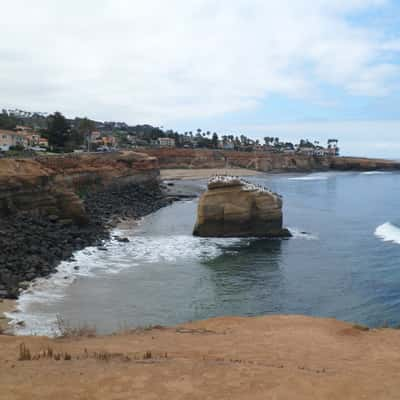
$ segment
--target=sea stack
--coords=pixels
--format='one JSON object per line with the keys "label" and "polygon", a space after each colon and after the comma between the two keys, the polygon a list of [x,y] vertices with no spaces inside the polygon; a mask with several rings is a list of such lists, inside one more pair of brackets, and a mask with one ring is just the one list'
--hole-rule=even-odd
{"label": "sea stack", "polygon": [[290,231],[282,227],[282,200],[281,196],[263,187],[248,182],[237,177],[229,176],[215,176],[208,181],[208,189],[201,197],[199,201],[196,223],[193,234],[202,237],[291,237]]}

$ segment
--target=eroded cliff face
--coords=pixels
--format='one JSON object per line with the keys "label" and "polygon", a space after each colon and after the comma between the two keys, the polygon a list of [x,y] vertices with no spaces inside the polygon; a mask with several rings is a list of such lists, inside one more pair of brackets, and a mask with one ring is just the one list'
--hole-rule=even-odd
{"label": "eroded cliff face", "polygon": [[41,157],[34,159],[0,159],[0,298],[17,298],[21,289],[27,288],[27,283],[38,277],[45,277],[54,272],[60,261],[70,259],[75,251],[80,250],[88,246],[102,246],[105,240],[109,239],[109,228],[122,220],[142,217],[168,204],[169,200],[161,192],[158,180],[159,173],[157,159],[137,153],[114,154],[100,154]]}
{"label": "eroded cliff face", "polygon": [[260,152],[239,152],[233,151],[189,149],[151,149],[145,150],[146,154],[157,157],[159,161],[160,168],[166,169],[173,168],[224,168],[235,167],[246,168],[266,172],[304,172],[316,170],[328,170],[330,167],[330,159],[322,157],[311,157],[302,155],[276,154]]}
{"label": "eroded cliff face", "polygon": [[32,159],[0,159],[0,217],[7,217],[23,212],[29,212],[38,215],[55,215],[62,219],[69,219],[76,223],[82,224],[87,221],[86,213],[82,202],[79,196],[82,192],[113,186],[122,186],[157,179],[159,173],[157,159],[143,154],[130,152],[129,153],[93,154],[39,157]]}
{"label": "eroded cliff face", "polygon": [[395,161],[363,158],[347,157],[317,157],[298,154],[269,153],[261,152],[241,152],[231,151],[194,149],[146,149],[144,152],[159,159],[160,168],[164,169],[185,168],[221,168],[238,167],[251,169],[264,172],[301,172],[324,171],[331,169],[336,170],[358,170],[365,171],[379,169],[400,169],[400,163]]}
{"label": "eroded cliff face", "polygon": [[291,233],[286,229],[282,228],[282,200],[280,196],[264,188],[253,185],[237,178],[227,177],[217,177],[209,180],[208,189],[201,197],[199,201],[196,225],[193,232],[195,236],[212,237],[288,237]]}
{"label": "eroded cliff face", "polygon": [[360,171],[385,170],[400,170],[400,163],[396,161],[380,159],[363,158],[353,157],[336,157],[331,160],[331,168],[335,170],[340,170],[347,171],[351,170]]}

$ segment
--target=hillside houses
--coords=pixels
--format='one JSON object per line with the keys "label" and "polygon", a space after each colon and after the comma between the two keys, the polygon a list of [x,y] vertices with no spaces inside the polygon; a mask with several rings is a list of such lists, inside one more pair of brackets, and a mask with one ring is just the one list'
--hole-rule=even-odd
{"label": "hillside houses", "polygon": [[338,139],[329,139],[326,146],[320,145],[318,141],[300,140],[297,144],[282,140],[278,137],[267,136],[263,138],[253,139],[243,134],[220,133],[199,129],[180,133],[171,129],[166,129],[146,124],[140,125],[129,125],[123,122],[101,122],[77,117],[73,119],[68,119],[58,112],[52,114],[34,113],[27,113],[20,110],[3,110],[0,114],[0,127],[3,131],[0,137],[0,151],[6,151],[16,147],[20,150],[25,149],[40,150],[49,146],[52,152],[95,151],[112,151],[118,149],[167,148],[210,149],[228,151],[267,153],[281,153],[289,155],[300,154],[310,157],[335,157],[339,155]]}
{"label": "hillside houses", "polygon": [[26,136],[21,133],[10,130],[0,130],[0,150],[3,151],[8,151],[14,147],[21,147],[25,148],[28,146],[28,142]]}
{"label": "hillside houses", "polygon": [[39,133],[28,127],[18,126],[13,130],[8,130],[0,129],[0,151],[6,152],[14,148],[27,149],[34,149],[38,150],[48,147],[48,140],[42,137]]}

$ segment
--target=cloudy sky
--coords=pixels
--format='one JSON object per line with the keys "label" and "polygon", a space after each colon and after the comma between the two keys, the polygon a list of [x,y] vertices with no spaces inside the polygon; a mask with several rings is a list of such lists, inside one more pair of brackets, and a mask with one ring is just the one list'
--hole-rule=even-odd
{"label": "cloudy sky", "polygon": [[309,137],[324,141],[329,137],[338,137],[344,154],[379,156],[400,159],[400,6],[397,0],[79,0],[0,0],[2,19],[0,26],[0,107],[16,107],[32,111],[60,111],[69,116],[82,115],[101,120],[121,120],[130,123],[148,123],[184,131],[199,128],[231,134],[246,134],[253,137],[277,136],[291,140]]}

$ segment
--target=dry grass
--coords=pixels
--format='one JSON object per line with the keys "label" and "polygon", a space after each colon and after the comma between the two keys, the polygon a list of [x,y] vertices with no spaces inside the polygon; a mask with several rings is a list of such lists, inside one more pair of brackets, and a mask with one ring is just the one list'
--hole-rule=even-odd
{"label": "dry grass", "polygon": [[47,347],[47,348],[37,353],[32,355],[30,350],[23,342],[19,347],[19,354],[18,361],[26,361],[49,360],[61,361],[60,360],[68,361],[72,360],[71,354],[67,353],[59,352],[55,352],[51,347]]}
{"label": "dry grass", "polygon": [[369,327],[364,325],[358,324],[354,324],[352,327],[355,329],[362,331],[369,331]]}
{"label": "dry grass", "polygon": [[37,361],[42,360],[65,361],[88,359],[93,359],[98,361],[107,362],[114,360],[127,362],[128,361],[138,362],[145,361],[158,361],[169,358],[167,353],[154,354],[152,351],[146,351],[143,353],[139,352],[132,354],[116,353],[112,353],[104,350],[100,351],[90,352],[85,348],[82,355],[80,354],[74,357],[69,353],[56,351],[50,347],[41,350],[37,353],[32,355],[30,349],[22,342],[19,347],[19,352],[18,361]]}
{"label": "dry grass", "polygon": [[56,323],[59,335],[63,338],[70,337],[95,337],[97,334],[95,326],[84,325],[76,328],[69,325],[61,316],[57,315]]}
{"label": "dry grass", "polygon": [[28,361],[32,360],[31,353],[29,349],[29,348],[26,347],[24,343],[21,343],[19,347],[19,356],[18,360],[21,361]]}

